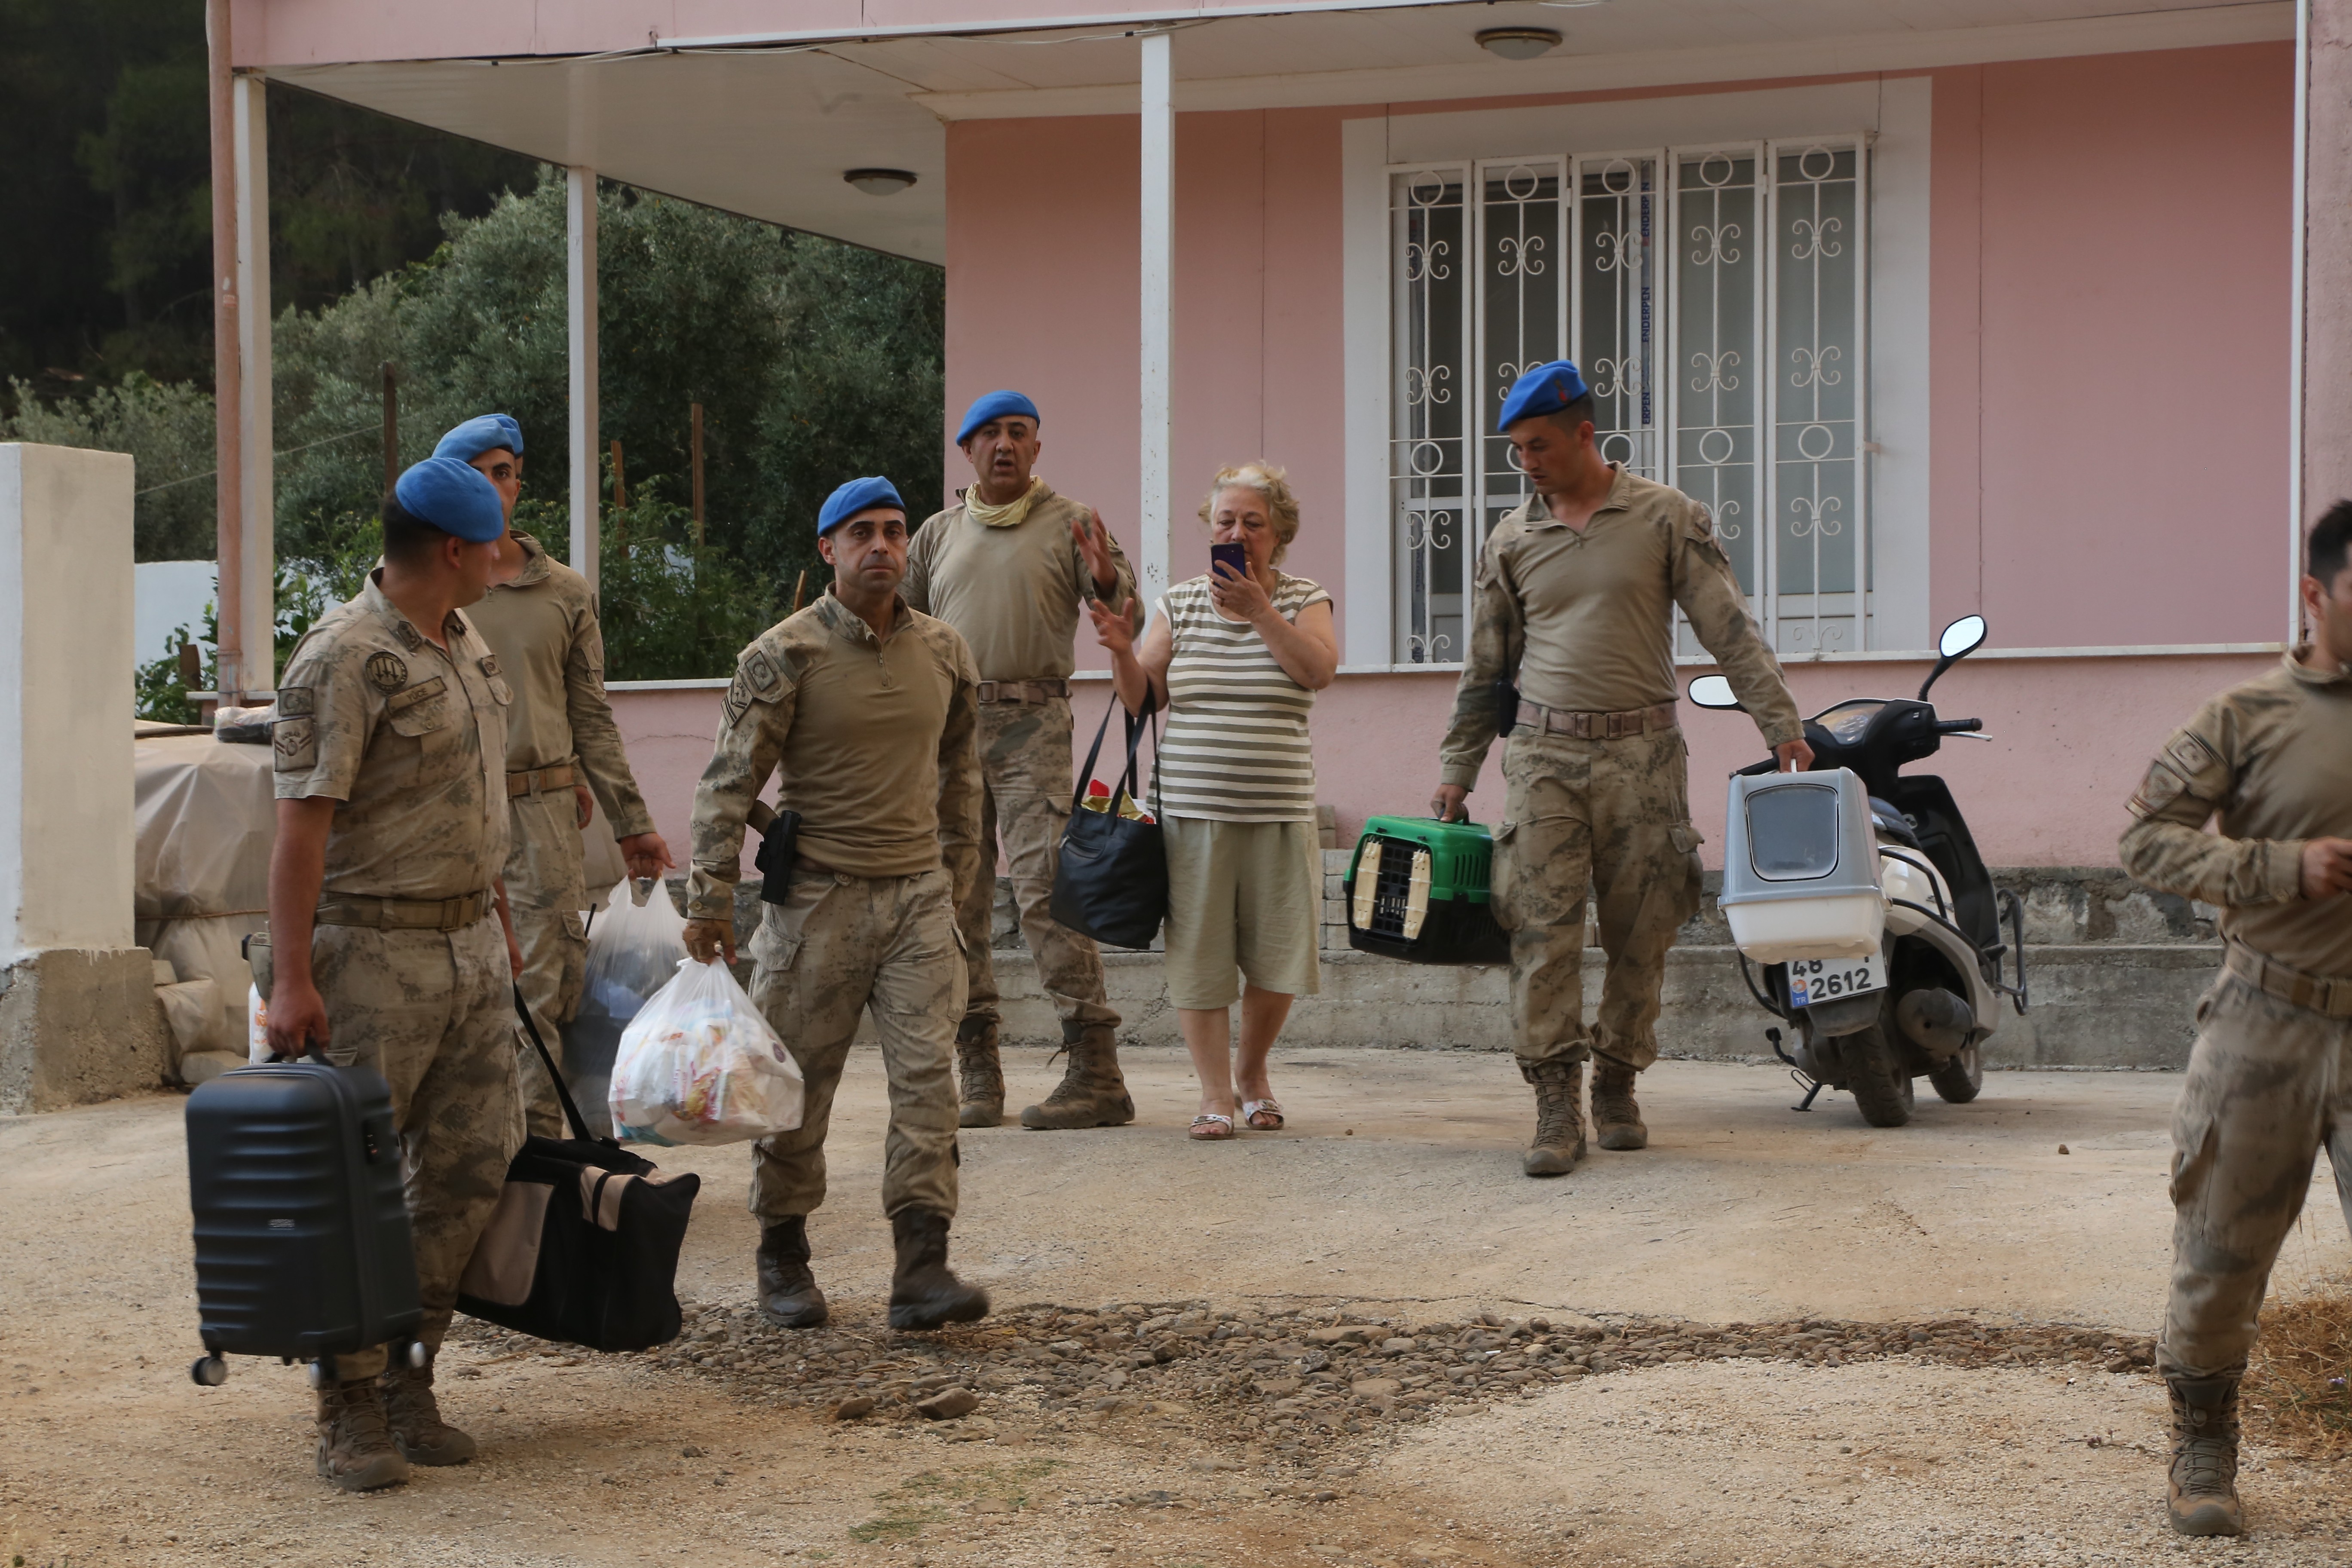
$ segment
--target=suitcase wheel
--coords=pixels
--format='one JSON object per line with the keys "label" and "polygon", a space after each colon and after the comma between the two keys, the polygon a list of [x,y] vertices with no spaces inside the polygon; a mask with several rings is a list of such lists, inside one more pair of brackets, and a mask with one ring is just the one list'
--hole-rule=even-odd
{"label": "suitcase wheel", "polygon": [[215,1354],[208,1354],[194,1360],[190,1368],[190,1375],[194,1383],[202,1386],[215,1387],[224,1384],[227,1375],[226,1360]]}
{"label": "suitcase wheel", "polygon": [[412,1340],[408,1345],[406,1354],[407,1363],[411,1368],[421,1371],[428,1366],[430,1358],[427,1351],[421,1342]]}

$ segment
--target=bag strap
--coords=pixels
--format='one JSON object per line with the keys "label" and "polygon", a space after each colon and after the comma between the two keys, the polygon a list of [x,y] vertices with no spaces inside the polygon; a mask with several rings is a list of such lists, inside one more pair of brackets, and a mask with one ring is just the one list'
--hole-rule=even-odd
{"label": "bag strap", "polygon": [[598,1140],[593,1137],[562,1073],[555,1064],[536,1026],[517,980],[512,988],[517,1014],[555,1089],[569,1124],[578,1141],[604,1142],[617,1149],[617,1142],[610,1139]]}
{"label": "bag strap", "polygon": [[[1114,685],[1110,699],[1074,792],[1071,808],[1073,815],[1083,808],[1087,785],[1095,779],[1095,771],[1112,713],[1117,711],[1126,715],[1127,760],[1121,785],[1131,800],[1136,798],[1134,787],[1137,773],[1137,751],[1139,736],[1137,715],[1128,714]],[[1147,718],[1157,711],[1156,697],[1148,685],[1144,714]],[[1155,755],[1158,749],[1155,730]]]}

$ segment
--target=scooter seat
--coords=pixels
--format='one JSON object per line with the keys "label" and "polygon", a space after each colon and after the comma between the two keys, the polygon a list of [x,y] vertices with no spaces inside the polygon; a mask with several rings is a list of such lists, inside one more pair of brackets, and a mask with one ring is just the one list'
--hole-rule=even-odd
{"label": "scooter seat", "polygon": [[1920,843],[1904,813],[1891,803],[1881,797],[1872,796],[1870,802],[1874,827],[1881,833],[1899,843],[1925,853],[1924,846]]}

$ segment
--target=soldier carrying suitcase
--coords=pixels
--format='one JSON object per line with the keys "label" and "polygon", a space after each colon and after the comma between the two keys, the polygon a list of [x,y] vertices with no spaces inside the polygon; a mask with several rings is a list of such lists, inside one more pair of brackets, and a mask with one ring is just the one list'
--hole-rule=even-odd
{"label": "soldier carrying suitcase", "polygon": [[[273,738],[278,817],[268,889],[274,963],[268,1014],[272,1049],[292,1057],[315,1045],[338,1065],[372,1067],[388,1082],[399,1136],[423,1317],[416,1336],[429,1356],[437,1350],[455,1308],[459,1279],[523,1138],[511,995],[521,963],[499,877],[509,838],[503,777],[509,689],[491,652],[459,611],[483,596],[506,523],[500,499],[488,479],[457,458],[432,458],[406,470],[383,503],[383,560],[357,597],[328,613],[297,647],[280,681]],[[384,1347],[329,1358],[317,1398],[317,1473],[345,1490],[366,1490],[406,1481],[410,1464],[462,1464],[475,1454],[474,1440],[440,1419],[430,1365],[389,1365]]]}

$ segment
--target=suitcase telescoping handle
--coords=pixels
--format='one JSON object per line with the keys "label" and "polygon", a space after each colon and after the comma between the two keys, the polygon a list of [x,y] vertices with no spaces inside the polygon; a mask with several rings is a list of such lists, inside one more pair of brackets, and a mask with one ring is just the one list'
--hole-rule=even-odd
{"label": "suitcase telescoping handle", "polygon": [[593,1137],[562,1073],[554,1062],[538,1030],[518,981],[513,987],[516,1010],[523,1028],[536,1050],[562,1103],[567,1121],[576,1139],[582,1142],[598,1142],[617,1149],[618,1143],[611,1139],[596,1139]]}

